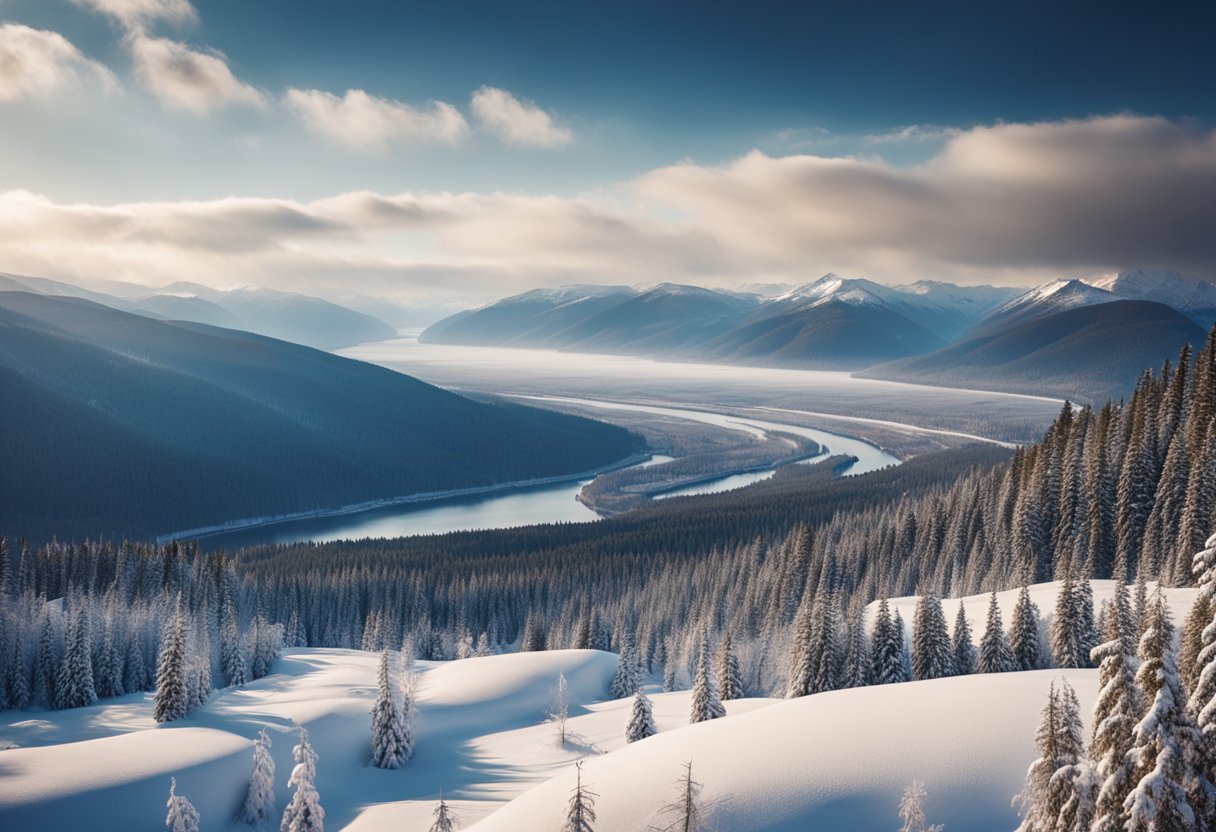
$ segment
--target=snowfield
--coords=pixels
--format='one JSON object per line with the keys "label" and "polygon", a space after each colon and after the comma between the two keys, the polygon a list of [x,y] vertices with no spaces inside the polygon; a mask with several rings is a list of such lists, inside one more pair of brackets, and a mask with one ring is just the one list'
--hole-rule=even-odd
{"label": "snowfield", "polygon": [[[1034,734],[1051,680],[1068,678],[1087,716],[1096,695],[1096,669],[978,675],[832,692],[793,700],[749,699],[726,702],[727,718],[688,726],[691,691],[652,694],[658,735],[631,745],[623,740],[632,700],[604,701],[618,659],[614,654],[581,650],[510,654],[448,662],[421,662],[416,754],[403,768],[391,772],[370,766],[370,715],[376,689],[378,654],[338,649],[296,649],[275,664],[274,673],[243,688],[219,691],[206,707],[179,721],[159,726],[153,721],[151,695],[131,695],[77,710],[4,712],[0,723],[0,757],[0,828],[7,830],[88,828],[97,832],[163,829],[169,777],[201,813],[203,831],[248,828],[231,821],[245,795],[254,737],[263,726],[272,735],[277,806],[286,805],[294,722],[307,726],[319,757],[317,785],[329,830],[426,832],[440,791],[460,816],[461,828],[478,832],[558,832],[574,780],[574,761],[585,759],[583,782],[598,794],[596,832],[635,832],[660,823],[659,809],[676,797],[675,781],[689,760],[717,832],[889,832],[899,825],[896,813],[901,791],[914,779],[927,782],[927,817],[952,832],[1011,830],[1018,822],[1011,802],[1034,755]],[[572,738],[560,748],[553,725],[543,723],[561,672],[568,679]],[[1032,587],[1032,596],[1049,621],[1057,584]],[[978,640],[988,596],[964,599]],[[1195,591],[1170,590],[1175,622],[1180,624]],[[1007,625],[1017,591],[998,594]],[[891,602],[910,624],[914,598]],[[1096,602],[1110,595],[1109,581],[1095,583]],[[958,602],[946,601],[948,621]]]}

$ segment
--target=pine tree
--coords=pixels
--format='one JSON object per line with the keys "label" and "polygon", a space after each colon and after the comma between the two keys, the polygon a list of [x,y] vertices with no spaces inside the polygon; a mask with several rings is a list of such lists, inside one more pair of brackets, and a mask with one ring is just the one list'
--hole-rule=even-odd
{"label": "pine tree", "polygon": [[185,797],[176,794],[176,779],[171,777],[171,785],[169,798],[166,805],[168,809],[165,826],[172,832],[199,832],[200,824],[200,816],[196,809]]}
{"label": "pine tree", "polygon": [[545,637],[543,621],[540,614],[533,610],[529,610],[525,623],[520,650],[526,652],[541,651],[545,649]]}
{"label": "pine tree", "polygon": [[959,675],[968,675],[975,671],[977,655],[966,613],[964,603],[960,600],[953,631],[952,638],[953,668],[955,673]]}
{"label": "pine tree", "polygon": [[284,812],[280,825],[280,832],[324,832],[324,812],[316,787],[316,773],[317,755],[310,745],[308,731],[301,726],[297,726],[299,734],[299,743],[293,748],[293,756],[296,762],[288,781],[288,788],[294,788],[295,791]]}
{"label": "pine tree", "polygon": [[1093,658],[1099,662],[1099,693],[1095,706],[1089,756],[1094,761],[1096,774],[1101,784],[1095,806],[1092,832],[1124,832],[1123,813],[1125,799],[1135,785],[1131,753],[1134,742],[1134,729],[1142,712],[1142,695],[1135,677],[1137,662],[1132,652],[1134,625],[1126,584],[1117,580],[1114,598],[1107,621],[1107,640],[1093,650]]}
{"label": "pine tree", "polygon": [[[1200,735],[1185,709],[1175,663],[1174,632],[1162,594],[1158,593],[1146,612],[1145,632],[1140,641],[1140,666],[1136,680],[1150,704],[1147,711],[1134,729],[1134,743],[1129,758],[1134,764],[1133,781],[1135,785],[1125,799],[1124,808],[1128,832],[1188,832],[1197,828],[1196,814],[1188,796],[1188,783],[1193,765],[1197,762],[1200,745]],[[1210,796],[1211,783],[1202,791]]]}
{"label": "pine tree", "polygon": [[725,710],[719,698],[710,673],[707,644],[703,638],[700,646],[694,682],[690,720],[690,724],[711,720],[725,716]]}
{"label": "pine tree", "polygon": [[644,691],[639,688],[635,694],[630,718],[626,729],[625,738],[627,743],[632,743],[654,735],[657,731],[654,721],[651,703]]}
{"label": "pine tree", "polygon": [[1017,670],[1034,670],[1043,668],[1045,664],[1041,645],[1039,625],[1039,609],[1030,598],[1027,586],[1023,585],[1013,612],[1013,619],[1011,629],[1010,645]]}
{"label": "pine tree", "polygon": [[70,615],[66,639],[66,649],[59,671],[56,692],[56,706],[61,709],[83,707],[96,702],[97,698],[94,683],[87,609],[81,604],[74,605]]}
{"label": "pine tree", "polygon": [[1060,727],[1058,744],[1062,764],[1056,772],[1050,785],[1060,808],[1054,829],[1064,832],[1088,832],[1092,825],[1100,782],[1094,767],[1085,752],[1080,706],[1076,693],[1068,683],[1064,681],[1060,697]]}
{"label": "pine tree", "polygon": [[926,826],[926,819],[923,808],[923,802],[928,795],[923,782],[913,781],[905,790],[902,796],[899,809],[899,817],[904,823],[901,832],[942,832],[942,825]]}
{"label": "pine tree", "polygon": [[723,701],[727,701],[741,698],[745,695],[738,662],[734,654],[731,635],[727,631],[719,649],[716,661],[716,673],[719,697]]}
{"label": "pine tree", "polygon": [[887,598],[880,599],[876,614],[873,640],[873,679],[876,684],[890,684],[909,680],[904,672],[903,655],[903,638],[902,627],[890,616]]}
{"label": "pine tree", "polygon": [[[1188,704],[1190,713],[1194,718],[1201,735],[1200,741],[1206,762],[1200,763],[1197,773],[1211,783],[1216,783],[1216,614],[1212,614],[1200,633],[1193,673],[1195,680]],[[1199,588],[1196,609],[1205,601],[1209,610],[1216,610],[1216,534],[1207,540],[1207,546],[1194,556],[1193,565]]]}
{"label": "pine tree", "polygon": [[450,808],[443,799],[441,794],[439,803],[434,812],[435,820],[430,828],[429,832],[455,832],[457,819]]}
{"label": "pine tree", "polygon": [[873,664],[870,646],[867,643],[863,617],[859,610],[849,617],[846,630],[846,649],[841,687],[854,688],[870,685]]}
{"label": "pine tree", "polygon": [[610,686],[610,698],[619,699],[627,697],[637,690],[642,680],[642,674],[638,662],[632,633],[627,629],[622,636],[619,658],[616,671]]}
{"label": "pine tree", "polygon": [[174,614],[167,626],[163,637],[157,668],[154,717],[158,723],[181,719],[191,711],[192,700],[189,679],[187,674],[189,659],[187,652],[185,614],[179,593]]}
{"label": "pine tree", "polygon": [[952,648],[940,600],[933,593],[927,593],[919,599],[914,617],[912,657],[914,677],[918,679],[934,679],[949,676],[954,674]]}
{"label": "pine tree", "polygon": [[1002,621],[996,594],[994,591],[990,597],[985,630],[981,641],[980,650],[976,666],[976,673],[1003,673],[1018,670]]}
{"label": "pine tree", "polygon": [[789,678],[786,695],[788,699],[804,696],[813,692],[814,677],[818,656],[813,652],[815,648],[815,616],[813,606],[805,597],[795,619],[793,644],[790,665]]}
{"label": "pine tree", "polygon": [[112,622],[106,625],[96,684],[98,697],[105,698],[120,696],[124,693],[122,660],[114,636],[114,626]]}
{"label": "pine tree", "polygon": [[594,832],[593,825],[596,819],[594,804],[596,795],[581,783],[582,765],[581,761],[576,764],[576,786],[570,799],[566,820],[560,832]]}
{"label": "pine tree", "polygon": [[1017,832],[1053,832],[1060,827],[1060,818],[1066,815],[1074,818],[1089,813],[1078,804],[1074,808],[1073,800],[1092,801],[1092,793],[1079,792],[1077,787],[1088,788],[1089,778],[1079,782],[1083,754],[1082,725],[1075,693],[1066,681],[1058,692],[1054,683],[1050,688],[1048,701],[1043,710],[1043,718],[1036,736],[1036,746],[1040,756],[1028,768],[1025,786],[1015,801],[1021,804],[1023,820]]}
{"label": "pine tree", "polygon": [[226,686],[242,686],[248,682],[248,671],[241,640],[235,607],[230,599],[226,599],[222,614],[220,649],[220,664]]}
{"label": "pine tree", "polygon": [[246,798],[238,818],[251,826],[259,827],[270,819],[275,809],[275,793],[274,789],[275,763],[270,751],[271,741],[266,729],[262,728],[254,742],[253,755],[253,765]]}
{"label": "pine tree", "polygon": [[386,648],[381,654],[378,673],[378,695],[372,711],[372,762],[377,768],[396,769],[406,762],[411,751],[404,722],[399,694],[390,671],[390,654]]}
{"label": "pine tree", "polygon": [[559,674],[555,696],[547,718],[555,727],[559,744],[564,747],[568,738],[568,689],[564,674]]}

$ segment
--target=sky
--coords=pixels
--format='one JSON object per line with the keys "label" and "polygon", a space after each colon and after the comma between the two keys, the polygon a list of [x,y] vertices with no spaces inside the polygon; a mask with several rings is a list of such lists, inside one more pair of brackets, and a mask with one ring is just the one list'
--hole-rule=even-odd
{"label": "sky", "polygon": [[383,295],[407,301],[476,303],[538,286],[583,282],[801,283],[829,271],[894,283],[928,279],[1025,285],[1140,266],[1171,267],[1216,279],[1216,49],[1216,6],[1210,3],[781,2],[611,3],[373,0],[0,0],[0,270],[86,282],[118,280],[156,286],[187,279],[215,286],[260,285],[330,296]]}

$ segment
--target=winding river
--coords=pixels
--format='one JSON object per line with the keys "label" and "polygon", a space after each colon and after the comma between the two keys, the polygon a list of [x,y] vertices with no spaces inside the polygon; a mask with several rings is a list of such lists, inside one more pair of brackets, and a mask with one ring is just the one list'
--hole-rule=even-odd
{"label": "winding river", "polygon": [[[507,528],[554,522],[591,522],[599,516],[575,499],[589,479],[573,479],[568,481],[487,494],[461,496],[312,517],[260,522],[241,528],[196,535],[208,549],[235,548],[264,544],[331,541],[347,539],[384,538],[497,528]],[[760,436],[772,431],[810,438],[826,450],[808,463],[831,454],[849,454],[858,460],[844,472],[850,476],[900,463],[896,457],[867,442],[834,433],[777,422],[736,417],[710,411],[575,398],[532,396],[519,396],[540,403],[548,401],[609,410],[627,410],[690,420]],[[773,468],[762,471],[730,475],[664,493],[662,497],[712,493],[737,488],[772,476]],[[648,465],[668,460],[665,456],[639,464]]]}

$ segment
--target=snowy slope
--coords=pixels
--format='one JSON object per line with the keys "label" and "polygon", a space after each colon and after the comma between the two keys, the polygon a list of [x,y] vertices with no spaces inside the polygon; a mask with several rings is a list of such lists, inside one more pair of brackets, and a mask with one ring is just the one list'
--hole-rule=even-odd
{"label": "snowy slope", "polygon": [[[242,689],[221,692],[202,710],[175,724],[156,726],[147,695],[133,695],[75,711],[0,714],[0,748],[8,741],[20,747],[0,752],[0,829],[73,829],[87,817],[89,830],[162,829],[169,778],[201,810],[204,830],[235,830],[230,820],[243,798],[251,760],[251,740],[263,726],[272,734],[279,808],[286,803],[293,720],[306,725],[319,755],[318,786],[329,830],[385,832],[427,829],[440,790],[462,818],[462,828],[485,832],[558,829],[578,759],[585,759],[584,780],[598,795],[596,832],[635,832],[659,821],[658,810],[673,798],[681,766],[691,759],[717,832],[803,832],[807,830],[886,832],[895,828],[899,793],[914,778],[928,783],[928,817],[955,832],[1013,829],[1017,821],[1009,800],[1019,789],[1033,753],[1034,732],[1050,681],[1065,677],[1075,686],[1087,714],[1096,695],[1096,670],[1069,670],[962,677],[834,692],[795,700],[751,699],[727,702],[727,718],[689,727],[690,692],[653,694],[658,736],[627,746],[623,736],[631,701],[603,701],[617,659],[610,653],[570,650],[421,663],[417,755],[399,771],[382,771],[369,766],[369,718],[378,656],[356,650],[290,650],[271,675]],[[572,739],[562,748],[544,719],[559,672],[569,679]],[[977,641],[981,633],[988,595],[963,599]],[[1058,583],[1031,587],[1032,597],[1049,620]],[[1182,622],[1195,590],[1167,590],[1176,623]],[[916,598],[892,600],[910,626]],[[998,593],[1007,625],[1018,592]],[[1112,595],[1112,582],[1096,581],[1096,603]],[[952,623],[958,600],[946,600],[947,619]]]}
{"label": "snowy slope", "polygon": [[977,325],[977,329],[985,330],[1032,320],[1075,308],[1117,301],[1120,297],[1105,289],[1076,280],[1059,280],[1038,286],[1005,302],[982,319]]}
{"label": "snowy slope", "polygon": [[1166,269],[1136,269],[1122,272],[1106,278],[1091,281],[1092,285],[1123,298],[1138,300],[1149,300],[1165,304],[1183,312],[1203,326],[1210,326],[1216,318],[1216,285],[1193,275]]}

